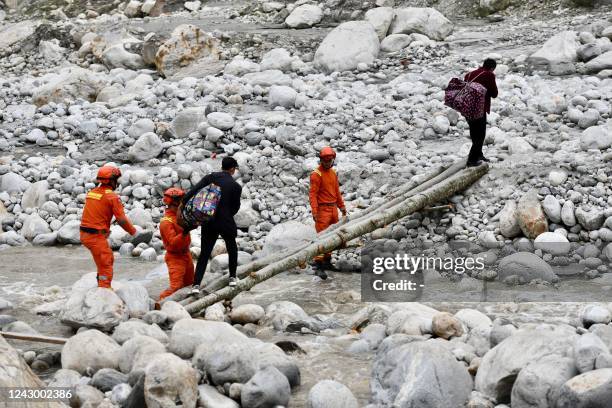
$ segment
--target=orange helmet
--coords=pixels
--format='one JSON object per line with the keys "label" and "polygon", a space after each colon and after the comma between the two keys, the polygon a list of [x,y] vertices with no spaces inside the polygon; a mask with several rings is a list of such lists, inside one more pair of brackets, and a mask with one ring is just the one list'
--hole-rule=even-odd
{"label": "orange helmet", "polygon": [[336,154],[332,147],[327,146],[323,148],[322,148],[319,154],[319,157],[322,159],[327,158],[329,159],[330,158],[334,159],[336,156]]}
{"label": "orange helmet", "polygon": [[109,165],[105,165],[99,169],[96,178],[98,182],[108,181],[115,180],[121,177],[121,172],[119,168]]}
{"label": "orange helmet", "polygon": [[163,200],[164,204],[169,205],[170,205],[177,202],[181,200],[181,199],[185,194],[185,193],[182,189],[174,187],[171,187],[164,192]]}

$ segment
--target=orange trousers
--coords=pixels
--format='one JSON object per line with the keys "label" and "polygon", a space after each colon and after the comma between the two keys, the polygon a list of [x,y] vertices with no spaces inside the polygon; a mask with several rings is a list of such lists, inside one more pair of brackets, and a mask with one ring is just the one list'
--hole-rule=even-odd
{"label": "orange trousers", "polygon": [[111,288],[111,284],[113,276],[113,268],[114,258],[113,253],[107,241],[107,236],[100,234],[93,234],[80,231],[80,237],[81,243],[87,248],[88,248],[92,255],[97,268],[97,273],[98,287],[107,288]]}
{"label": "orange trousers", "polygon": [[182,254],[175,254],[167,252],[165,256],[165,261],[167,265],[169,274],[169,281],[170,287],[162,292],[159,299],[160,301],[182,288],[194,284],[194,266],[190,251]]}
{"label": "orange trousers", "polygon": [[[338,210],[336,206],[321,206],[318,208],[317,219],[315,225],[316,232],[318,233],[326,229],[339,221]],[[326,260],[331,260],[331,252],[328,253],[317,255],[314,259],[315,262],[322,262]]]}

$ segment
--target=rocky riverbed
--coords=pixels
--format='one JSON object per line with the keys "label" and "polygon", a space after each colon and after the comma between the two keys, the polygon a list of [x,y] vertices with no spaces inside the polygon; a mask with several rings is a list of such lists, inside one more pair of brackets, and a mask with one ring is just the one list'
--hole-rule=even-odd
{"label": "rocky riverbed", "polygon": [[[399,2],[231,2],[119,1],[103,7],[75,2],[62,6],[52,2],[0,2],[0,329],[8,331],[70,338],[64,347],[13,341],[0,343],[2,364],[19,367],[15,375],[0,376],[0,386],[75,386],[71,406],[181,406],[438,407],[600,407],[612,399],[612,304],[607,303],[612,286],[612,42],[611,5],[550,1],[536,9],[528,2],[481,1]],[[287,271],[239,296],[230,305],[216,304],[193,319],[178,302],[167,302],[156,312],[152,304],[168,282],[158,224],[163,212],[160,193],[174,185],[188,189],[205,174],[220,167],[220,158],[231,154],[241,165],[236,177],[243,186],[243,203],[237,216],[240,265],[315,238],[307,197],[309,177],[319,148],[331,144],[338,152],[336,164],[348,210],[353,213],[378,202],[414,177],[466,157],[470,145],[466,120],[443,105],[444,89],[450,78],[476,67],[486,56],[496,58],[499,97],[493,101],[485,147],[490,171],[469,189],[448,199],[453,208],[423,211],[377,230],[333,255],[339,271],[323,282],[309,268]],[[486,268],[455,276],[444,271],[428,275],[422,303],[361,302],[361,252],[364,245],[390,253],[483,258]],[[78,226],[86,192],[93,187],[96,170],[107,162],[121,167],[119,193],[138,233],[134,239],[114,225],[109,240],[116,253],[114,291],[96,289],[93,263],[79,243]],[[218,242],[206,281],[222,276],[228,265],[222,241]],[[192,255],[199,256],[199,231],[192,231]]]}

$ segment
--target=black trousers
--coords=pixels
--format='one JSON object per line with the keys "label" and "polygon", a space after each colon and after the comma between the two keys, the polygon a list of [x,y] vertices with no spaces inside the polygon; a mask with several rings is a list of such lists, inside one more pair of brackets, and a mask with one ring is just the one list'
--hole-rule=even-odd
{"label": "black trousers", "polygon": [[472,163],[477,161],[484,157],[482,150],[486,134],[486,129],[487,117],[485,113],[485,116],[482,118],[470,121],[468,121],[469,129],[470,133],[470,137],[472,141],[472,145],[468,157],[468,163]]}
{"label": "black trousers", "polygon": [[194,284],[200,285],[204,275],[211,253],[220,234],[225,242],[228,255],[230,277],[236,277],[238,254],[238,250],[236,242],[236,234],[225,231],[220,231],[215,228],[211,228],[210,226],[202,227],[201,244],[201,252],[196,265],[195,277]]}

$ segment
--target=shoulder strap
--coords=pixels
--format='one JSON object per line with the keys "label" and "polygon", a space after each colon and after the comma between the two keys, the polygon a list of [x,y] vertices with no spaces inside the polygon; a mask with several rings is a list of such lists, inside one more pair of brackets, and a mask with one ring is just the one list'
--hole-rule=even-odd
{"label": "shoulder strap", "polygon": [[161,218],[160,223],[164,221],[167,221],[174,224],[175,223],[173,219],[171,217],[165,216]]}
{"label": "shoulder strap", "polygon": [[316,170],[315,168],[311,174],[316,174],[320,176],[321,178],[322,176],[322,175],[319,169],[317,168]]}

